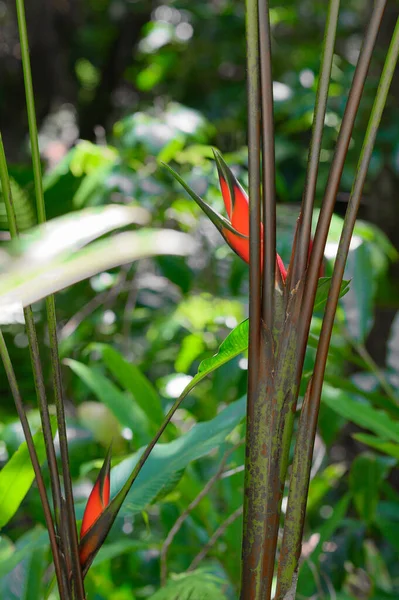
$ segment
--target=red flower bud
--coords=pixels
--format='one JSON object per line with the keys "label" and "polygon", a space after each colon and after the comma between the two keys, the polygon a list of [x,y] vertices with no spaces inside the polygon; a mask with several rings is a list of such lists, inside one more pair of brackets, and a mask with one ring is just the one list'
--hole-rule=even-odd
{"label": "red flower bud", "polygon": [[109,451],[104,461],[103,465],[92,490],[87,502],[81,526],[80,537],[82,539],[93,524],[99,517],[110,501],[110,453]]}
{"label": "red flower bud", "polygon": [[[222,194],[227,213],[232,227],[239,233],[246,237],[241,237],[224,228],[223,233],[230,246],[245,262],[249,263],[249,203],[248,196],[225,163],[220,161],[221,157],[215,153],[218,168],[219,180]],[[280,272],[283,283],[286,279],[287,271],[281,258],[277,253],[276,258],[276,264]],[[261,267],[263,262],[263,226],[261,223],[261,230],[260,234],[261,240]],[[229,176],[229,181],[226,180],[223,171]]]}

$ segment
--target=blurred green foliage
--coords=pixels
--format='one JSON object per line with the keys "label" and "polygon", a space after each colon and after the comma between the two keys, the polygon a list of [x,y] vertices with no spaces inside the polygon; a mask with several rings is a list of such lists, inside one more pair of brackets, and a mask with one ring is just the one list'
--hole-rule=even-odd
{"label": "blurred green foliage", "polygon": [[[71,468],[79,517],[109,443],[113,440],[112,487],[116,490],[137,458],[137,452],[149,439],[172,403],[195,374],[201,361],[212,356],[229,333],[247,317],[248,268],[230,250],[197,207],[159,164],[171,162],[188,183],[218,211],[224,211],[210,146],[219,147],[243,184],[247,184],[244,3],[237,0],[203,1],[170,0],[164,4],[120,0],[84,1],[76,9],[81,25],[66,32],[69,43],[65,54],[74,105],[56,103],[42,115],[41,142],[46,170],[44,182],[48,218],[71,214],[83,208],[117,204],[147,208],[152,229],[170,228],[189,234],[199,246],[192,256],[157,256],[103,272],[56,294],[70,441]],[[398,311],[399,291],[389,266],[399,258],[397,252],[381,229],[361,219],[356,227],[345,278],[351,280],[349,293],[342,298],[333,333],[315,449],[300,577],[297,598],[380,600],[399,597],[399,484],[396,466],[399,459],[399,316],[392,321],[385,366],[377,366],[365,347],[379,306],[388,303]],[[214,533],[242,504],[245,423],[246,359],[244,351],[203,380],[187,398],[149,460],[87,578],[87,596],[96,600],[237,598],[240,574],[241,516],[223,531],[194,571],[186,570]],[[288,262],[303,185],[326,8],[324,0],[271,2],[274,61],[279,254]],[[37,490],[33,485],[18,509],[7,476],[22,452],[23,436],[2,369],[0,385],[0,505],[14,514],[2,527],[0,542],[0,597],[5,600],[43,598],[49,552]],[[350,0],[341,12],[317,191],[320,204],[365,21],[364,0]],[[348,156],[326,252],[325,271],[329,277],[342,225],[341,215],[354,175],[364,129],[384,57],[382,45],[377,48]],[[362,216],[367,217],[367,198],[375,198],[375,186],[399,175],[399,123],[395,109],[399,97],[393,89],[379,134],[366,187]],[[39,423],[24,327],[18,314],[0,316],[32,427],[37,431]],[[27,161],[20,159],[10,165],[15,205],[22,230],[34,225],[32,172]],[[187,516],[167,551],[168,585],[159,591],[161,547],[174,524],[215,473],[228,450],[225,467],[208,494]],[[314,315],[304,371],[303,392],[312,368],[322,314],[319,309]],[[34,305],[48,384],[50,377],[43,302]],[[0,90],[0,107],[7,107],[6,98],[12,86],[11,74]],[[0,227],[6,239],[5,210],[0,196]],[[31,474],[21,470],[19,485],[29,487]],[[38,83],[38,108],[46,95]],[[66,11],[66,25],[78,17]],[[59,99],[71,101],[64,88]],[[10,9],[3,18],[13,23]],[[13,73],[12,56],[6,66]]]}

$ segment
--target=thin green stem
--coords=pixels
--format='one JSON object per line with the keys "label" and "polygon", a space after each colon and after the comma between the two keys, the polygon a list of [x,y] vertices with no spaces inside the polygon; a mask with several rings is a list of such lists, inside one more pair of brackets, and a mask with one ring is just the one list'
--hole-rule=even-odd
{"label": "thin green stem", "polygon": [[314,240],[313,248],[305,281],[305,288],[306,292],[303,297],[302,316],[299,335],[301,346],[299,350],[300,357],[297,370],[297,381],[300,381],[306,347],[306,343],[315,299],[320,268],[323,259],[324,251],[339,185],[353,128],[379,29],[386,5],[386,0],[377,0],[375,4],[359,57],[343,118],[332,164],[330,170],[325,193]]}
{"label": "thin green stem", "polygon": [[[47,458],[51,475],[52,492],[57,530],[60,531],[61,492],[54,445],[49,414],[47,404],[33,315],[30,307],[24,309],[24,314],[29,343],[36,390],[38,401]],[[2,349],[2,354],[10,384],[27,443],[36,477],[48,528],[58,582],[60,582],[60,593],[67,599],[67,582],[66,573],[60,560],[58,545],[56,555],[53,544],[56,540],[48,502],[36,454],[32,454],[30,450],[31,445],[31,434],[26,418],[11,362],[8,355],[7,349],[4,342]],[[11,238],[18,237],[18,229],[11,191],[6,159],[2,137],[0,132],[0,177],[6,209]],[[60,570],[62,566],[62,578],[60,581]]]}
{"label": "thin green stem", "polygon": [[[51,427],[49,412],[47,402],[36,331],[33,314],[31,308],[27,306],[24,310],[25,323],[29,342],[30,353],[36,392],[37,395],[48,464],[51,476],[51,483],[56,525],[60,536],[61,491],[56,456]],[[4,198],[7,214],[11,237],[14,238],[18,236],[18,229],[9,182],[8,172],[4,148],[1,135],[0,133],[0,173]]]}
{"label": "thin green stem", "polygon": [[[70,474],[66,427],[57,337],[55,304],[53,295],[46,298],[46,304],[49,333],[53,380],[62,466],[65,491],[65,507],[67,515],[67,524],[69,532],[69,543],[71,551],[71,559],[73,575],[73,585],[77,600],[84,600],[85,596],[83,580],[79,559],[78,550],[79,546],[73,497],[72,483]],[[41,165],[35,109],[34,95],[29,54],[29,47],[25,15],[24,0],[16,0],[17,13],[26,98],[35,188],[37,210],[39,223],[44,223],[46,218],[42,179]]]}
{"label": "thin green stem", "polygon": [[399,19],[398,19],[385,63],[379,86],[369,121],[347,210],[336,259],[318,346],[313,377],[309,383],[302,410],[295,453],[291,480],[278,577],[276,600],[283,600],[289,591],[295,598],[295,588],[304,522],[314,442],[328,352],[344,271],[364,185],[384,107],[399,55]]}
{"label": "thin green stem", "polygon": [[254,482],[253,477],[253,454],[255,430],[257,423],[257,412],[259,407],[258,390],[260,341],[261,293],[261,244],[260,235],[261,213],[260,170],[260,112],[259,107],[260,97],[259,48],[258,17],[258,0],[247,0],[247,86],[248,108],[248,151],[249,185],[250,235],[249,302],[249,353],[247,407],[246,456],[243,530],[241,598],[252,600],[260,597],[260,581],[256,581],[254,570],[260,571],[261,561],[261,538],[254,539],[252,533],[255,525],[256,510],[253,497]]}
{"label": "thin green stem", "polygon": [[398,19],[388,52],[371,114],[369,120],[360,156],[355,180],[352,189],[341,235],[322,326],[316,357],[311,396],[311,402],[318,403],[320,399],[325,369],[337,305],[339,300],[340,288],[343,277],[351,240],[364,185],[382,115],[395,68],[398,60],[399,52],[399,19]]}
{"label": "thin green stem", "polygon": [[275,159],[274,136],[273,91],[273,84],[271,60],[271,40],[269,14],[269,0],[259,0],[258,10],[259,14],[259,35],[260,57],[261,91],[262,121],[262,172],[263,194],[263,276],[262,299],[263,305],[262,316],[267,327],[273,332],[274,310],[274,296],[276,261],[276,206],[275,183]]}
{"label": "thin green stem", "polygon": [[37,485],[43,509],[46,524],[49,536],[50,544],[61,600],[68,600],[68,590],[66,578],[63,577],[60,555],[58,544],[50,507],[40,465],[34,444],[28,420],[25,412],[16,377],[4,338],[2,331],[0,329],[0,354],[15,403],[16,408],[24,434],[35,475]]}
{"label": "thin green stem", "polygon": [[67,514],[70,547],[75,586],[78,599],[85,598],[83,579],[78,553],[79,544],[76,523],[76,519],[73,494],[72,482],[70,473],[68,445],[65,415],[60,362],[59,357],[54,296],[46,297],[46,303],[48,323],[53,381],[56,408],[59,439],[61,456],[65,495],[65,510]]}
{"label": "thin green stem", "polygon": [[339,10],[341,0],[329,0],[324,39],[322,48],[321,65],[317,90],[313,123],[304,192],[300,216],[300,224],[296,243],[293,247],[293,254],[291,259],[292,271],[291,288],[295,287],[299,279],[303,276],[307,263],[309,244],[311,233],[312,215],[315,196],[325,117],[333,58]]}

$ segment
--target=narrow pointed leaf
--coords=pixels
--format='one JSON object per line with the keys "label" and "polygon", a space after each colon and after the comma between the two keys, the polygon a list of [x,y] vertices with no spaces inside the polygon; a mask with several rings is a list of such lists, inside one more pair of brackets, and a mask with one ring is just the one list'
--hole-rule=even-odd
{"label": "narrow pointed leaf", "polygon": [[188,185],[172,167],[165,163],[161,163],[178,182],[205,213],[216,227],[224,238],[228,241],[225,234],[224,229],[226,229],[232,233],[244,239],[248,239],[247,236],[240,234],[240,232],[235,229],[228,220],[213,209],[198,195]]}

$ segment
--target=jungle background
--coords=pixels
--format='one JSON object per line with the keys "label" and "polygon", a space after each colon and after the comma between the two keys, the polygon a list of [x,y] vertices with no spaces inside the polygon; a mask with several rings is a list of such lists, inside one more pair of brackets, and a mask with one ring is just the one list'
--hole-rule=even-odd
{"label": "jungle background", "polygon": [[[130,457],[151,438],[163,414],[197,370],[200,361],[212,355],[229,332],[247,316],[248,268],[226,245],[212,225],[159,164],[169,161],[210,204],[224,211],[210,146],[219,147],[245,187],[247,181],[245,55],[245,2],[238,0],[35,0],[26,3],[35,96],[43,163],[47,217],[53,218],[85,207],[116,203],[141,205],[151,213],[151,226],[173,228],[191,234],[201,251],[187,258],[161,256],[111,270],[59,292],[56,298],[68,415],[72,474],[79,516],[111,440],[115,467],[128,470]],[[340,302],[327,370],[310,489],[298,598],[394,600],[399,594],[399,352],[399,77],[396,73],[377,140],[347,267],[351,290]],[[237,598],[239,586],[245,414],[246,360],[244,355],[229,362],[189,395],[137,483],[87,579],[87,595],[94,600]],[[278,251],[288,261],[303,186],[326,10],[325,0],[271,1],[278,210]],[[15,7],[9,0],[0,0],[0,125],[7,154],[18,220],[22,231],[35,224],[33,175],[30,160],[25,102]],[[34,484],[22,501],[7,499],[13,517],[2,523],[0,538],[0,597],[5,600],[42,598],[49,552],[38,495]],[[318,200],[320,204],[349,87],[372,1],[350,0],[342,2],[318,184]],[[399,10],[399,2],[390,1],[380,33],[342,179],[325,260],[326,275],[330,272],[363,136],[388,44]],[[0,315],[1,321],[33,429],[39,421],[24,324]],[[2,366],[0,370],[0,467],[4,466],[24,440]],[[50,379],[44,303],[34,305],[48,384]],[[315,312],[304,378],[311,368],[321,315]],[[0,196],[0,237],[8,240],[5,208]],[[194,508],[188,507],[213,477],[213,486]],[[185,520],[164,547],[168,534],[182,513]],[[161,587],[161,557],[167,568],[167,587]]]}

